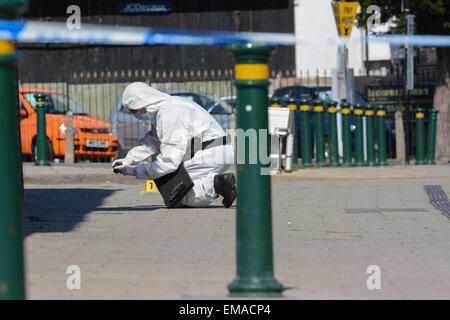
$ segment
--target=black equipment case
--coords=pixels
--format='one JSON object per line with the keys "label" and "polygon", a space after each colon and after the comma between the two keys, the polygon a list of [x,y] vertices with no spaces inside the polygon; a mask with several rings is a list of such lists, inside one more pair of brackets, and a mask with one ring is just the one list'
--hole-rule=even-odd
{"label": "black equipment case", "polygon": [[177,207],[182,198],[193,188],[194,184],[187,171],[182,163],[177,170],[173,172],[154,180],[157,187],[159,191],[163,198],[165,204],[168,208],[172,208]]}

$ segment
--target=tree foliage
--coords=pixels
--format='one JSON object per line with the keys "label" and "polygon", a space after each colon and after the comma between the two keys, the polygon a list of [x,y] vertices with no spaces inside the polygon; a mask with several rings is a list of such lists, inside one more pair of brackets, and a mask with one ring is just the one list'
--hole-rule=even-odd
{"label": "tree foliage", "polygon": [[[414,33],[419,34],[450,34],[450,0],[410,0],[410,13],[414,15],[415,27]],[[360,0],[360,12],[357,17],[359,27],[363,27],[366,23],[367,19],[372,13],[367,14],[367,8],[371,5],[376,5],[380,7],[381,13],[381,24],[391,20],[393,26],[388,33],[406,33],[405,26],[405,14],[402,10],[402,1],[398,0]]]}

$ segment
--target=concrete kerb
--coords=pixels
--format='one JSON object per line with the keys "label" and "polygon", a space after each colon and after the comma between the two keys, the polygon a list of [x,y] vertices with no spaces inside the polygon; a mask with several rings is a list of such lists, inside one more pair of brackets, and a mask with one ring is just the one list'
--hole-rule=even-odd
{"label": "concrete kerb", "polygon": [[[295,180],[343,180],[376,179],[405,179],[428,178],[437,178],[450,177],[450,165],[447,163],[439,163],[436,165],[424,165],[420,166],[410,165],[393,165],[386,167],[375,167],[371,168],[365,167],[360,168],[354,167],[316,168],[298,169],[290,173],[283,173],[272,176],[272,182]],[[109,163],[101,164],[78,164],[70,165],[58,164],[47,167],[37,167],[30,163],[24,163],[23,168],[25,184],[82,184],[105,183],[138,184],[143,184],[145,180],[140,180],[130,176],[117,175],[113,173]],[[229,170],[234,172],[234,167]]]}
{"label": "concrete kerb", "polygon": [[82,184],[105,183],[141,184],[144,182],[142,181],[130,176],[126,176],[114,174],[109,163],[99,164],[76,164],[72,165],[56,164],[46,167],[37,167],[30,163],[24,163],[23,168],[24,184],[31,184],[35,185],[40,184]]}

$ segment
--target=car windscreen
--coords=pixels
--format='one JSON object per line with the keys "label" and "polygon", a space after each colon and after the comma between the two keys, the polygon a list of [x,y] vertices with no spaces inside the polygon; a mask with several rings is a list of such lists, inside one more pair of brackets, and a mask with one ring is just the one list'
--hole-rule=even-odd
{"label": "car windscreen", "polygon": [[273,95],[273,96],[278,97],[292,97],[298,99],[304,99],[302,98],[311,99],[315,99],[316,95],[309,88],[301,86],[294,86],[292,87],[287,87],[276,89]]}
{"label": "car windscreen", "polygon": [[178,94],[170,94],[172,95],[183,98],[184,99],[194,102],[198,104],[204,108],[205,108],[205,106],[204,104],[197,95],[181,93],[180,94],[176,93]]}
{"label": "car windscreen", "polygon": [[205,95],[198,95],[199,99],[201,100],[204,107],[209,113],[214,114],[231,114],[232,112],[232,107],[228,104],[222,100]]}
{"label": "car windscreen", "polygon": [[278,97],[289,96],[291,91],[291,88],[289,87],[287,88],[282,88],[276,89],[273,95],[274,97]]}
{"label": "car windscreen", "polygon": [[320,88],[318,92],[316,92],[316,93],[319,99],[323,101],[333,100],[332,99],[332,93],[331,89],[320,90]]}
{"label": "car windscreen", "polygon": [[[318,98],[324,101],[334,100],[332,98],[332,91],[330,87],[324,87],[320,88],[316,89],[312,88],[312,90],[314,90],[318,96]],[[354,91],[354,98],[353,103],[356,104],[365,104],[368,102],[356,91]]]}
{"label": "car windscreen", "polygon": [[[77,103],[72,100],[67,98],[64,94],[50,93],[45,93],[46,97],[45,103],[46,107],[46,113],[57,114],[64,114],[69,110],[76,114],[81,115],[86,114],[82,108]],[[22,93],[24,97],[30,104],[34,109],[36,105],[36,101],[34,95],[40,93],[34,92],[29,92],[25,93]],[[70,103],[67,106],[67,101]]]}
{"label": "car windscreen", "polygon": [[203,107],[207,111],[212,114],[228,114],[232,113],[232,107],[223,101],[217,100],[202,94],[194,94],[180,93],[175,94],[171,94],[183,98],[196,103]]}

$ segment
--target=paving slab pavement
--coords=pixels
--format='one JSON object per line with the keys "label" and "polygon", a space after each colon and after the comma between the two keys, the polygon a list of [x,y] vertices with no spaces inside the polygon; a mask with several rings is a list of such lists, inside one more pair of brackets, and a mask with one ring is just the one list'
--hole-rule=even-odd
{"label": "paving slab pavement", "polygon": [[[60,166],[44,168],[25,165],[25,238],[27,295],[28,299],[226,299],[228,293],[225,286],[235,278],[235,207],[224,209],[218,199],[209,208],[193,209],[166,209],[159,195],[140,194],[145,182],[128,177],[127,182],[104,178],[115,177],[107,166],[83,168]],[[275,276],[287,289],[283,294],[286,299],[450,299],[450,220],[430,204],[424,185],[439,185],[450,196],[450,164],[434,166],[394,166],[383,168],[326,168],[301,170],[272,177],[272,202]],[[69,276],[66,271],[71,264],[81,268],[81,289],[67,290],[66,283]],[[367,267],[377,265],[381,271],[381,290],[368,290],[366,283],[368,278]],[[45,182],[39,183],[38,176],[46,176]]]}

